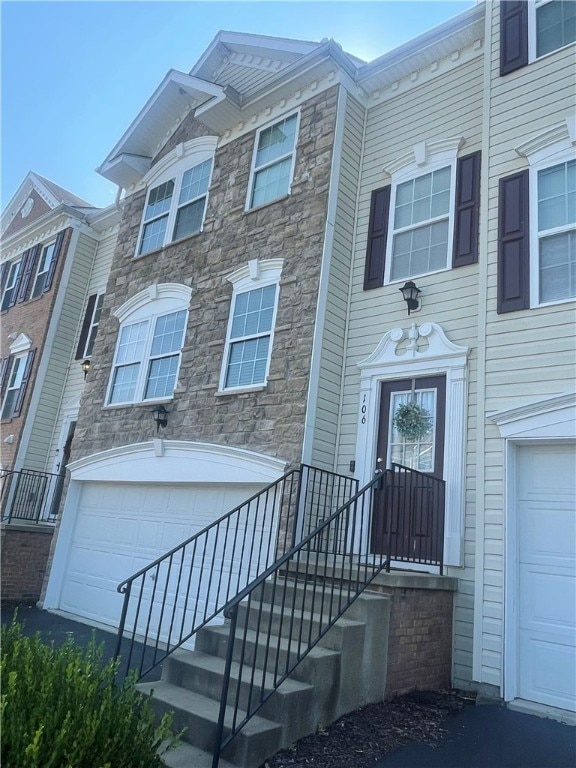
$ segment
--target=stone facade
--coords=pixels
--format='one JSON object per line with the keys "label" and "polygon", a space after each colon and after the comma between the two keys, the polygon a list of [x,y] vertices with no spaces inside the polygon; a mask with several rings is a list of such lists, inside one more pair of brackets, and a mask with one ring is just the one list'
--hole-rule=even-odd
{"label": "stone facade", "polygon": [[[156,282],[186,283],[193,291],[178,383],[162,437],[240,447],[293,461],[300,460],[319,280],[323,249],[338,91],[335,86],[302,104],[292,194],[249,212],[244,210],[255,138],[254,131],[217,149],[203,232],[134,259],[146,192],[141,190],[127,198],[95,348],[76,432],[72,461],[112,447],[149,440],[157,435],[149,404],[124,407],[103,407],[118,334],[118,321],[110,314],[130,297]],[[284,258],[268,385],[245,393],[217,394],[233,288],[226,277],[255,257],[259,259]],[[180,142],[208,134],[205,128],[190,116],[162,150],[156,160]]]}

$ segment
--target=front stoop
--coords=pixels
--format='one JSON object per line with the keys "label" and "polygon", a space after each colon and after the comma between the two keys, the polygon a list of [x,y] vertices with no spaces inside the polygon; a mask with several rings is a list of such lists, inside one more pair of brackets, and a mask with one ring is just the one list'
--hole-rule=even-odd
{"label": "front stoop", "polygon": [[[407,591],[398,582],[392,586],[403,593],[395,596],[383,585],[373,585],[387,593],[364,592],[302,661],[224,751],[219,768],[259,768],[267,758],[356,708],[391,697],[389,667],[397,664],[395,614],[414,589],[425,596],[432,583],[420,591],[409,575]],[[152,695],[152,703],[158,714],[173,710],[175,730],[186,728],[183,744],[163,757],[168,768],[198,768],[210,766],[218,716],[229,627],[227,623],[208,626],[198,632],[194,651],[178,650],[165,660],[161,682],[140,684],[140,691]],[[274,591],[270,584],[263,585],[263,603],[259,612],[271,634],[267,641],[255,631],[256,615],[243,616],[242,641],[235,644],[228,701],[238,699],[237,721],[243,718],[243,708],[247,707],[250,686],[246,680],[265,690],[271,690],[272,678],[261,670],[272,653],[281,670],[289,658],[301,652],[300,639],[316,629],[324,611],[312,587],[295,582],[286,589],[298,591],[297,604],[304,608],[288,621],[283,610],[274,603]],[[255,662],[255,673],[244,671],[243,681],[239,682],[239,656],[242,643],[244,658]],[[403,611],[413,624],[409,630],[419,632],[411,613]],[[233,710],[227,709],[225,731],[231,720]],[[436,577],[440,592],[447,588]],[[415,679],[411,688],[423,687]],[[420,593],[416,601],[421,608]]]}

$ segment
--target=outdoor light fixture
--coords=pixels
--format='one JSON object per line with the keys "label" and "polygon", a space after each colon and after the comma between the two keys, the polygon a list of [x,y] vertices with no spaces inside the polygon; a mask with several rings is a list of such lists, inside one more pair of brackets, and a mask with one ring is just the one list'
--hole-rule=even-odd
{"label": "outdoor light fixture", "polygon": [[413,281],[408,281],[399,289],[402,293],[403,298],[406,302],[408,310],[408,315],[419,308],[419,303],[418,296],[422,291],[417,287]]}
{"label": "outdoor light fixture", "polygon": [[161,426],[164,428],[167,426],[167,419],[169,412],[162,404],[152,411],[153,418],[156,424],[157,428],[158,433]]}
{"label": "outdoor light fixture", "polygon": [[91,363],[90,359],[84,359],[81,365],[81,368],[84,374],[84,378],[85,380],[88,372],[91,368]]}

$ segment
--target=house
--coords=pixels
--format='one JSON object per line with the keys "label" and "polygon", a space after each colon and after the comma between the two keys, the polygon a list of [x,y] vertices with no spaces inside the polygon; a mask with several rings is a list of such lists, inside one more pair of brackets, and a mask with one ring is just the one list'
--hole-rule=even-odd
{"label": "house", "polygon": [[[369,579],[391,601],[388,681],[380,696],[444,680],[442,664],[428,680],[421,670],[442,654],[429,637],[451,630],[451,682],[527,709],[569,720],[576,698],[569,666],[574,663],[574,311],[574,41],[570,2],[484,3],[366,65],[330,41],[317,44],[221,32],[188,75],[171,70],[98,170],[125,190],[123,216],[72,453],[70,483],[43,605],[116,627],[123,607],[117,584],[128,595],[121,621],[135,637],[156,627],[156,642],[171,644],[172,625],[180,626],[183,643],[190,609],[179,594],[198,593],[203,624],[222,606],[260,571],[233,548],[239,540],[263,552],[261,571],[292,544],[308,547],[303,579],[324,590],[328,555],[355,555],[359,564],[397,569]],[[396,419],[400,405],[415,405],[420,428],[403,433]],[[295,504],[285,497],[290,472],[301,473]],[[345,528],[330,529],[337,509],[348,515]],[[230,537],[217,518],[241,524]],[[272,514],[260,521],[252,497]],[[274,545],[276,525],[287,546]],[[198,546],[202,566],[191,566]]]}
{"label": "house", "polygon": [[[96,279],[102,291],[109,263],[103,253],[115,241],[118,212],[115,208],[102,211],[32,171],[26,177],[2,214],[1,292],[2,354],[1,381],[2,497],[2,569],[3,599],[39,599],[64,479],[64,470],[73,435],[73,428],[83,384],[82,361],[89,359],[91,342],[81,350],[75,346],[87,308],[86,286]],[[97,322],[92,305],[91,330],[94,336]],[[96,276],[95,265],[98,261],[103,272]]]}

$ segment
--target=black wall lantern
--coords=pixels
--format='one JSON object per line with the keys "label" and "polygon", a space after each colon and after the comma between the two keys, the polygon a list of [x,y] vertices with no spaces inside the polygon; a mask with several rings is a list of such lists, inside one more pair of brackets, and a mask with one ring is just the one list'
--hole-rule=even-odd
{"label": "black wall lantern", "polygon": [[157,432],[159,432],[160,427],[166,428],[167,424],[169,411],[162,405],[160,405],[152,411],[153,418],[156,424],[157,428]]}
{"label": "black wall lantern", "polygon": [[419,303],[418,296],[422,291],[417,287],[413,281],[407,281],[399,290],[402,292],[403,298],[406,302],[408,310],[408,315],[410,315],[411,311],[416,311],[419,307]]}
{"label": "black wall lantern", "polygon": [[90,359],[85,359],[81,364],[81,368],[84,374],[84,378],[85,380],[88,372],[91,368],[91,363]]}

